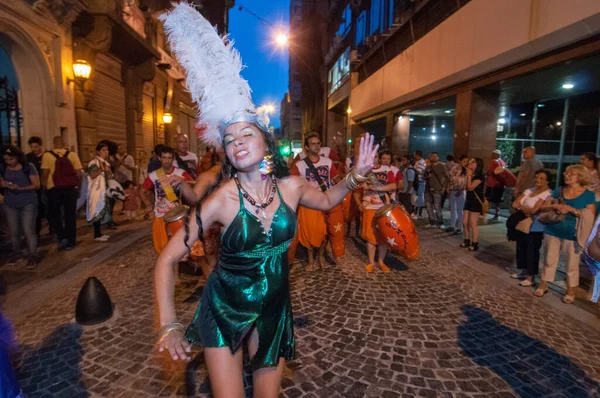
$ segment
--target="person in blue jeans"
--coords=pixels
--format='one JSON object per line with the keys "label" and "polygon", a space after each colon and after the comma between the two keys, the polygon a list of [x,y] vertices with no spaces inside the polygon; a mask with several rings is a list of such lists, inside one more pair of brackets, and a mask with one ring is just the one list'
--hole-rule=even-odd
{"label": "person in blue jeans", "polygon": [[34,166],[28,163],[23,152],[15,146],[4,146],[1,151],[2,157],[0,164],[0,186],[4,192],[4,206],[6,218],[8,222],[11,236],[12,254],[6,264],[15,265],[22,258],[20,245],[21,241],[21,228],[27,242],[28,254],[27,269],[34,269],[38,266],[36,253],[38,244],[38,239],[36,231],[36,222],[38,210],[38,197],[36,191],[40,186],[39,174]]}

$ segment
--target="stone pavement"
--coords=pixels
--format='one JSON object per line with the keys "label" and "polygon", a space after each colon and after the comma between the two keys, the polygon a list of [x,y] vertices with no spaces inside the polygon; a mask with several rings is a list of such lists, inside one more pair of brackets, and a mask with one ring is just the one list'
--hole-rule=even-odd
{"label": "stone pavement", "polygon": [[[297,359],[289,362],[282,385],[282,397],[535,397],[600,397],[600,321],[589,314],[584,323],[567,314],[583,312],[576,307],[564,305],[554,295],[535,300],[530,292],[509,285],[493,274],[493,268],[470,254],[423,232],[422,259],[409,264],[392,261],[393,273],[364,273],[366,258],[362,243],[354,238],[347,238],[347,253],[338,266],[312,273],[302,271],[291,276],[292,303],[297,321]],[[156,352],[154,346],[157,321],[152,290],[154,255],[148,230],[147,235],[100,265],[89,267],[59,288],[38,307],[13,316],[20,348],[14,359],[23,390],[31,397],[165,397],[188,396],[207,397],[210,389],[200,349],[195,350],[195,360],[186,364],[173,362]],[[95,327],[83,328],[73,323],[76,296],[85,279],[96,275],[106,286],[116,306],[116,315],[108,323]],[[176,290],[176,304],[180,318],[188,323],[196,308],[201,289],[195,290],[196,277],[186,276]],[[247,392],[251,392],[251,378],[247,377]]]}

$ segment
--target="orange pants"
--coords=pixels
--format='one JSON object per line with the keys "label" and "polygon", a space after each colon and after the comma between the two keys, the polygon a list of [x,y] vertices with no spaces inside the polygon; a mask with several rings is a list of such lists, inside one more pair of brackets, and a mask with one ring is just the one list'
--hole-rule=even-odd
{"label": "orange pants", "polygon": [[327,228],[327,232],[330,239],[330,243],[333,255],[336,258],[343,256],[345,252],[345,242],[344,231],[345,233],[344,214],[342,206],[341,204],[329,211],[324,213],[325,215],[325,220]]}
{"label": "orange pants", "polygon": [[362,223],[361,227],[362,227],[361,235],[363,239],[372,244],[375,245],[377,244],[377,241],[373,231],[372,222],[375,214],[377,210],[373,209],[365,209],[362,215]]}
{"label": "orange pants", "polygon": [[152,234],[154,247],[157,254],[160,254],[164,248],[167,244],[169,239],[166,230],[166,225],[162,217],[159,217],[154,219],[152,227]]}
{"label": "orange pants", "polygon": [[298,244],[298,243],[307,248],[319,248],[323,242],[327,232],[324,216],[322,211],[316,210],[301,206],[299,206],[297,213],[298,223],[297,234],[288,251],[288,259],[290,264],[293,262]]}

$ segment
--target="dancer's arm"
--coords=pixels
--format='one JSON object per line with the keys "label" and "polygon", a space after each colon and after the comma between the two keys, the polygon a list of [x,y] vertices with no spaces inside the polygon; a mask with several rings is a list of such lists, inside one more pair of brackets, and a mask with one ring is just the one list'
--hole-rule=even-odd
{"label": "dancer's arm", "polygon": [[[170,240],[159,256],[155,269],[155,291],[158,304],[160,324],[161,328],[170,323],[179,321],[176,314],[174,299],[174,267],[189,250],[188,247],[198,240],[198,226],[196,222],[196,209],[189,214],[189,229],[188,246],[184,245],[185,229],[181,228]],[[182,330],[172,330],[166,334],[159,344],[159,352],[167,349],[174,360],[190,360],[191,345],[186,341]],[[209,199],[205,203],[201,216],[203,224],[209,226],[217,219],[212,215],[218,213],[218,201]]]}

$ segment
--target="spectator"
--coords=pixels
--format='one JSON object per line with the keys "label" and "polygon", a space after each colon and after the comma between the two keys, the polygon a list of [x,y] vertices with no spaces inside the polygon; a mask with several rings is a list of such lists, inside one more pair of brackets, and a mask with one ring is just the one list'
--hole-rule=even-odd
{"label": "spectator", "polygon": [[42,173],[41,184],[46,190],[49,202],[49,220],[53,230],[57,234],[58,242],[58,250],[72,250],[76,244],[76,207],[82,176],[82,165],[77,154],[68,150],[61,136],[56,136],[53,140],[53,150],[45,153],[42,159]]}
{"label": "spectator", "polygon": [[587,188],[589,190],[595,193],[596,210],[597,214],[600,210],[600,177],[598,173],[599,160],[596,155],[592,152],[587,152],[582,155],[580,159],[580,163],[589,171],[591,177],[591,181]]}
{"label": "spectator", "polygon": [[451,232],[457,235],[461,233],[461,227],[463,220],[466,193],[467,171],[467,167],[470,159],[465,155],[461,155],[458,162],[450,172],[449,179],[450,179],[447,190],[449,199],[450,215],[450,224],[445,229],[446,232]]}
{"label": "spectator", "polygon": [[426,169],[425,175],[426,185],[425,201],[429,220],[427,227],[442,227],[443,223],[442,206],[441,208],[442,197],[447,188],[448,178],[448,172],[445,164],[439,161],[439,157],[437,152],[430,152],[429,157],[430,164]]}
{"label": "spectator", "polygon": [[138,181],[136,185],[141,186],[145,180],[148,175],[148,166],[149,162],[147,153],[143,150],[139,150],[137,165],[136,169],[138,173],[134,181]]}
{"label": "spectator", "polygon": [[460,246],[476,252],[479,248],[478,237],[479,239],[478,222],[479,217],[483,212],[483,204],[484,198],[483,191],[484,183],[483,185],[484,176],[483,172],[484,166],[483,160],[479,158],[473,158],[469,160],[466,172],[466,197],[463,218],[463,227],[464,241]]}
{"label": "spectator", "polygon": [[415,212],[413,215],[414,220],[422,217],[423,208],[425,208],[425,191],[426,189],[425,172],[427,165],[423,157],[422,151],[416,150],[413,157],[414,161],[414,167],[417,172],[417,176],[419,184],[419,188],[417,192],[417,196],[415,206]]}
{"label": "spectator", "polygon": [[[448,177],[450,174],[450,172],[457,164],[454,159],[454,155],[450,154],[448,154],[446,158],[446,169],[447,167]],[[446,188],[442,196],[441,206],[442,210],[445,206],[445,203],[447,199],[447,196],[448,192]]]}
{"label": "spectator", "polygon": [[38,208],[38,199],[36,191],[40,185],[39,175],[35,166],[28,163],[22,151],[14,146],[5,146],[2,151],[2,160],[0,164],[0,185],[4,190],[5,215],[8,222],[11,236],[12,254],[6,264],[13,265],[17,264],[21,257],[21,227],[27,242],[28,254],[27,269],[35,269],[37,265],[37,255],[38,238],[35,230],[35,226]]}
{"label": "spectator", "polygon": [[[30,164],[35,166],[39,177],[42,173],[41,165],[44,152],[42,145],[42,138],[34,136],[27,140],[31,150],[32,151],[25,155],[27,160]],[[47,218],[48,210],[48,202],[45,194],[42,189],[37,189],[36,192],[38,199],[38,214],[36,218],[36,234],[39,240],[41,225],[43,218]],[[52,231],[50,227],[50,234]]]}
{"label": "spectator", "polygon": [[539,270],[540,250],[543,240],[545,225],[541,223],[537,220],[537,215],[541,209],[544,202],[552,195],[549,185],[551,182],[551,172],[544,170],[538,170],[535,175],[535,189],[528,189],[515,200],[513,204],[513,208],[520,211],[532,221],[528,233],[519,234],[519,237],[516,242],[516,254],[517,266],[522,274],[511,274],[511,278],[518,279],[525,277],[518,285],[528,287],[533,285],[533,281]]}
{"label": "spectator", "polygon": [[577,236],[577,218],[584,216],[584,211],[589,211],[593,217],[595,213],[595,197],[593,193],[585,188],[590,184],[591,178],[589,171],[582,165],[568,166],[564,174],[566,186],[554,191],[551,196],[545,202],[541,209],[552,209],[565,215],[564,221],[558,223],[548,224],[545,227],[543,244],[545,257],[541,274],[542,280],[534,295],[540,297],[548,291],[547,283],[554,281],[556,271],[559,260],[561,256],[566,265],[568,290],[562,301],[568,304],[573,303],[575,298],[575,289],[579,283],[579,270],[580,254],[576,246]]}
{"label": "spectator", "polygon": [[101,234],[101,225],[110,223],[112,216],[112,209],[110,201],[106,194],[106,190],[108,185],[108,180],[112,179],[112,174],[111,167],[108,161],[109,155],[109,144],[106,140],[102,140],[97,144],[96,149],[97,154],[95,158],[89,162],[87,169],[88,176],[87,207],[87,220],[92,223],[94,228],[94,240],[100,242],[106,242],[110,236]]}
{"label": "spectator", "polygon": [[458,164],[455,160],[454,157],[454,155],[450,154],[448,154],[446,158],[447,162],[446,163],[447,170],[449,174],[453,168]]}
{"label": "spectator", "polygon": [[[137,181],[137,187],[141,187],[148,176],[148,168],[149,162],[147,153],[143,150],[139,151],[137,167],[137,171],[138,173],[136,181]],[[145,210],[151,210],[146,208],[143,196],[143,193],[141,189],[137,189],[138,197]],[[148,217],[148,213],[146,211],[145,215],[146,219]]]}
{"label": "spectator", "polygon": [[402,175],[402,183],[400,186],[403,188],[399,194],[399,201],[405,208],[411,214],[416,200],[416,193],[414,187],[414,182],[417,177],[417,172],[412,165],[412,161],[410,156],[406,155],[402,157],[402,161],[400,167]]}
{"label": "spectator", "polygon": [[486,196],[489,202],[495,206],[495,212],[493,220],[498,220],[500,208],[500,205],[504,191],[504,186],[496,177],[496,169],[500,167],[502,168],[506,167],[506,163],[501,158],[501,151],[495,149],[491,154],[491,162],[488,168],[486,178]]}
{"label": "spectator", "polygon": [[125,196],[124,204],[123,208],[129,221],[135,220],[137,214],[138,204],[138,195],[137,188],[132,181],[126,181],[123,185]]}
{"label": "spectator", "polygon": [[162,150],[166,147],[162,144],[159,144],[155,146],[154,150],[155,156],[152,157],[149,162],[147,170],[149,174],[161,168],[161,158]]}
{"label": "spectator", "polygon": [[175,159],[173,165],[178,168],[182,169],[188,173],[194,181],[197,177],[200,171],[198,158],[196,154],[192,152],[189,152],[189,140],[187,135],[180,133],[175,137],[176,150]]}
{"label": "spectator", "polygon": [[518,197],[527,189],[534,188],[535,184],[535,173],[543,168],[543,163],[536,158],[536,150],[532,145],[523,149],[523,159],[518,174],[514,192],[514,197]]}
{"label": "spectator", "polygon": [[115,164],[116,168],[114,168],[115,172],[115,180],[122,185],[126,181],[133,181],[134,177],[135,169],[135,162],[134,158],[130,155],[126,153],[124,144],[118,144],[118,151],[115,157]]}

